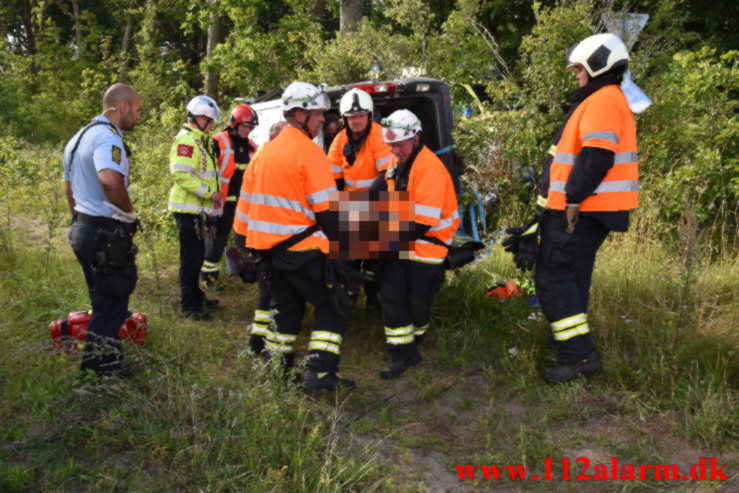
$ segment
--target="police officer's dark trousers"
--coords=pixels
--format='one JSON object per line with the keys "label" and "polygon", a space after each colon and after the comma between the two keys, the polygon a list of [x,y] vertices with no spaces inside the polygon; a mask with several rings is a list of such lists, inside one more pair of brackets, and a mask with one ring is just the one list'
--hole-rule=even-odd
{"label": "police officer's dark trousers", "polygon": [[174,215],[179,232],[180,253],[179,276],[179,284],[181,296],[180,303],[182,311],[197,311],[203,308],[205,295],[199,286],[199,274],[203,263],[205,252],[205,243],[203,239],[199,238],[196,230],[200,220],[199,215],[175,212]]}
{"label": "police officer's dark trousers", "polygon": [[[99,374],[110,374],[120,370],[123,357],[121,343],[118,338],[121,325],[130,315],[128,308],[129,298],[135,288],[137,281],[137,272],[134,252],[124,256],[125,261],[111,266],[105,256],[105,234],[122,227],[121,223],[112,219],[87,216],[77,219],[71,226],[69,237],[71,246],[83,270],[91,300],[92,312],[88,327],[81,366],[81,371],[92,370]],[[125,245],[120,245],[125,251],[130,242],[126,240]]]}
{"label": "police officer's dark trousers", "polygon": [[563,214],[550,212],[541,223],[541,243],[535,271],[535,284],[539,302],[552,330],[558,355],[558,362],[562,364],[571,364],[588,356],[595,348],[592,341],[587,319],[590,286],[597,252],[607,236],[609,232],[597,219],[581,215],[572,235],[565,232],[566,220]]}
{"label": "police officer's dark trousers", "polygon": [[392,360],[407,359],[417,354],[416,337],[423,337],[430,323],[432,303],[444,280],[445,270],[443,264],[432,264],[410,260],[388,260],[380,262],[380,297],[383,313],[383,319],[387,345],[386,350]]}
{"label": "police officer's dark trousers", "polygon": [[306,257],[305,261],[298,260],[306,252],[284,252],[274,256],[270,273],[270,284],[275,330],[268,335],[267,348],[271,354],[283,354],[287,364],[291,365],[294,358],[294,347],[304,314],[306,301],[314,306],[315,320],[308,349],[307,366],[319,372],[337,372],[340,359],[340,349],[343,337],[348,325],[348,320],[337,312],[330,300],[328,287],[325,282],[327,256],[323,254]]}
{"label": "police officer's dark trousers", "polygon": [[222,215],[218,219],[216,226],[216,236],[213,242],[208,244],[205,253],[204,260],[213,264],[218,264],[221,260],[230,234],[232,230],[236,208],[236,202],[231,201],[225,203]]}

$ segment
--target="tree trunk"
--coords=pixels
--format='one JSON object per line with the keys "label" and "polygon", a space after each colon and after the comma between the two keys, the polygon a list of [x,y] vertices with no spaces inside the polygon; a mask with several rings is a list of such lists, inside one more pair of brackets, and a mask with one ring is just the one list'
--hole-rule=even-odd
{"label": "tree trunk", "polygon": [[[217,10],[218,6],[216,2],[214,11],[210,18],[207,40],[206,51],[206,59],[210,60],[217,45],[222,41],[223,35],[223,24],[222,19]],[[205,94],[212,98],[217,100],[219,80],[219,72],[212,72],[208,68],[205,79]]]}
{"label": "tree trunk", "polygon": [[125,82],[126,80],[128,66],[130,55],[130,50],[131,42],[135,20],[134,14],[132,10],[129,10],[127,14],[127,21],[124,33],[122,44],[120,60],[121,67],[118,78],[120,82]]}
{"label": "tree trunk", "polygon": [[74,23],[76,38],[76,43],[79,56],[82,53],[83,47],[83,37],[79,5],[77,0],[72,0],[72,16]]}
{"label": "tree trunk", "polygon": [[340,0],[340,32],[349,32],[356,31],[363,15],[363,0]]}
{"label": "tree trunk", "polygon": [[32,19],[32,9],[29,0],[23,0],[23,22],[24,34],[25,48],[28,53],[32,55],[36,54],[35,34]]}
{"label": "tree trunk", "polygon": [[324,20],[325,14],[326,4],[326,0],[310,0],[310,8],[309,10],[312,18],[315,20],[320,22]]}

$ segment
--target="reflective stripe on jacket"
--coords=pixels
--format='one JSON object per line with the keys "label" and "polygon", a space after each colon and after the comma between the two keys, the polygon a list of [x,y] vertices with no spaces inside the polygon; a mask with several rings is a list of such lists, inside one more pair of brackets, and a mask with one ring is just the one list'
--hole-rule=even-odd
{"label": "reflective stripe on jacket", "polygon": [[383,140],[380,125],[374,122],[370,122],[371,128],[367,137],[357,155],[353,165],[349,165],[346,157],[343,153],[344,147],[348,140],[347,129],[342,129],[331,144],[328,154],[332,172],[335,179],[344,179],[345,185],[345,190],[367,190],[382,170],[387,168],[393,158],[390,148]]}
{"label": "reflective stripe on jacket", "polygon": [[168,210],[175,212],[181,212],[197,214],[204,212],[210,214],[214,213],[212,195],[219,190],[219,185],[215,163],[213,158],[209,151],[210,147],[209,137],[201,131],[185,125],[173,140],[170,152],[170,170],[174,183],[170,191],[169,198]]}
{"label": "reflective stripe on jacket", "polygon": [[[229,197],[228,194],[231,181],[237,169],[243,170],[247,168],[248,164],[240,164],[235,162],[235,155],[228,129],[224,129],[213,136],[213,140],[218,144],[219,152],[217,165],[220,182],[221,195],[225,201],[236,201],[237,197]],[[249,139],[248,142],[254,149],[257,146]],[[250,162],[255,154],[250,152],[249,154]]]}
{"label": "reflective stripe on jacket", "polygon": [[636,130],[634,118],[625,97],[618,85],[608,85],[592,94],[575,109],[563,131],[555,150],[550,170],[550,181],[547,202],[547,208],[565,210],[565,188],[573,166],[588,166],[588,162],[582,162],[577,158],[584,147],[594,147],[608,150],[615,153],[614,165],[591,195],[581,202],[580,211],[618,211],[635,209],[638,204],[638,164]]}
{"label": "reflective stripe on jacket", "polygon": [[[411,167],[407,189],[411,200],[414,205],[414,222],[431,226],[426,235],[433,236],[445,243],[451,245],[453,234],[459,228],[460,221],[456,195],[451,177],[446,167],[434,153],[424,146],[418,153]],[[448,252],[448,248],[420,239],[415,241],[413,260],[431,263],[442,263]],[[389,190],[394,190],[395,180],[390,177],[387,181]],[[391,167],[398,163],[394,157]]]}
{"label": "reflective stripe on jacket", "polygon": [[[329,209],[329,193],[336,191],[328,160],[321,147],[295,127],[289,125],[255,157],[258,165],[254,167],[254,172],[248,174],[246,194],[243,199],[248,201],[248,212],[247,247],[259,250],[265,250],[315,224],[315,213]],[[320,230],[291,248],[296,251],[314,249],[328,253],[328,240]]]}
{"label": "reflective stripe on jacket", "polygon": [[235,232],[244,236],[247,236],[250,202],[250,195],[253,185],[255,173],[259,166],[260,157],[264,150],[272,141],[267,141],[260,146],[251,158],[249,166],[245,170],[236,206],[233,228]]}

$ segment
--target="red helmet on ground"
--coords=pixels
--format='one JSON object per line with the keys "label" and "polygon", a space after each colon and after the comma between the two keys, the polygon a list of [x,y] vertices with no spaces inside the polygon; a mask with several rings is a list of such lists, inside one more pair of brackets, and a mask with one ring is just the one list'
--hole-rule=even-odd
{"label": "red helmet on ground", "polygon": [[239,105],[234,108],[231,114],[230,123],[230,127],[233,128],[242,123],[255,127],[258,125],[258,120],[257,113],[248,105]]}

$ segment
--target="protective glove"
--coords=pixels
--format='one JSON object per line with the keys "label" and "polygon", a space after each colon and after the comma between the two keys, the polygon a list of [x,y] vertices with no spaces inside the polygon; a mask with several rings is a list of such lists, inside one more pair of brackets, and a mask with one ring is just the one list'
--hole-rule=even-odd
{"label": "protective glove", "polygon": [[535,264],[538,244],[538,233],[541,214],[537,213],[538,214],[523,226],[516,228],[510,228],[506,229],[507,236],[501,243],[505,250],[514,254],[514,262],[519,269],[523,271],[532,270]]}
{"label": "protective glove", "polygon": [[579,204],[567,204],[565,212],[567,224],[565,230],[567,234],[573,234],[579,217]]}
{"label": "protective glove", "polygon": [[128,224],[131,224],[137,221],[137,216],[135,212],[126,212],[109,202],[105,201],[102,203],[109,208],[114,211],[112,218]]}

